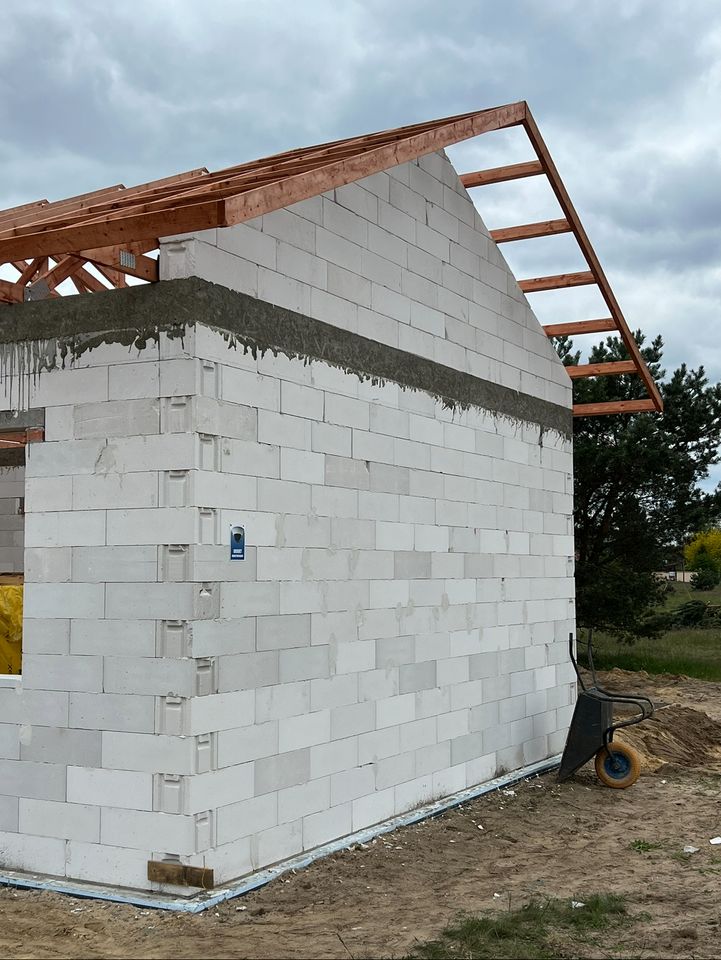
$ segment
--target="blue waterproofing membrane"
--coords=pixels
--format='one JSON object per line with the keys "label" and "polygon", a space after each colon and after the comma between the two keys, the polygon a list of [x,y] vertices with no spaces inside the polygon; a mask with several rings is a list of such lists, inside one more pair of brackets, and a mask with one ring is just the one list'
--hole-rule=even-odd
{"label": "blue waterproofing membrane", "polygon": [[160,909],[193,914],[198,913],[262,887],[285,873],[298,871],[320,859],[370,841],[392,831],[436,816],[488,793],[559,767],[561,756],[557,755],[482,784],[465,790],[319,847],[309,852],[285,861],[209,892],[202,892],[186,899],[158,893],[135,891],[83,882],[52,878],[41,875],[7,871],[0,873],[0,885],[66,894],[76,897],[101,900],[147,908]]}

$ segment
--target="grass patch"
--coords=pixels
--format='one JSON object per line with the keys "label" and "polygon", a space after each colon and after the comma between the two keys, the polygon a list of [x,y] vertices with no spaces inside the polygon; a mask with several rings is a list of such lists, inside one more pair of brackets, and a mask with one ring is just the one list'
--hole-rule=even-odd
{"label": "grass patch", "polygon": [[604,634],[595,634],[594,639],[594,657],[597,667],[604,670],[616,667],[631,671],[643,670],[651,674],[667,673],[682,674],[704,680],[721,681],[721,632],[717,629],[686,629],[670,630],[658,639],[640,639],[630,646]]}
{"label": "grass patch", "polygon": [[[708,625],[696,627],[679,627],[669,630],[657,639],[638,639],[633,644],[624,643],[613,637],[600,633],[594,634],[594,654],[596,665],[599,669],[607,670],[616,667],[630,671],[642,670],[652,674],[681,674],[708,681],[721,681],[721,627]],[[699,601],[710,606],[721,608],[721,584],[708,592],[692,590],[689,584],[671,583],[664,603],[657,611],[669,614],[690,601]]]}
{"label": "grass patch", "polygon": [[662,848],[663,844],[659,842],[651,842],[639,839],[633,841],[629,844],[629,848],[640,853],[644,853],[660,849]]}
{"label": "grass patch", "polygon": [[624,926],[632,920],[626,909],[624,898],[613,894],[597,894],[583,899],[584,907],[573,908],[569,900],[551,899],[544,901],[534,901],[519,909],[476,916],[463,916],[454,924],[443,930],[438,939],[419,944],[409,956],[409,960],[483,960],[556,960],[564,956],[578,956],[575,945],[583,941],[592,942],[594,931],[604,930],[605,950],[614,947],[608,935],[610,930]]}
{"label": "grass patch", "polygon": [[685,603],[692,600],[698,600],[711,605],[721,605],[721,583],[709,591],[704,591],[694,590],[689,583],[675,582],[670,582],[665,604],[660,608],[666,611],[673,611]]}

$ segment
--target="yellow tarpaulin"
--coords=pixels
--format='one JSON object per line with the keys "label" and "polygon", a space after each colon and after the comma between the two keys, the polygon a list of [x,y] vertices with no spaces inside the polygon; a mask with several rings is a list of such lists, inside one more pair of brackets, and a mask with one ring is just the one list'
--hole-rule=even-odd
{"label": "yellow tarpaulin", "polygon": [[23,587],[16,585],[0,585],[0,674],[20,674],[22,658],[23,599]]}

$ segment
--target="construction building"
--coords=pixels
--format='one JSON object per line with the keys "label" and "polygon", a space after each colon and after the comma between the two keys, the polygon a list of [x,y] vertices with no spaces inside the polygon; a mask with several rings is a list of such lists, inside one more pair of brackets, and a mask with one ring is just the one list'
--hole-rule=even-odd
{"label": "construction building", "polygon": [[[52,204],[44,201],[0,213],[0,261],[15,279],[0,280],[1,569],[11,587],[24,581],[23,645],[0,678],[0,868],[160,891],[215,886],[561,751],[575,698],[567,635],[573,631],[572,417],[660,407],[661,400],[525,102],[275,156],[211,174],[203,169],[130,189],[116,187]],[[548,177],[562,208],[560,219],[488,232],[467,190],[534,174]],[[589,263],[584,272],[517,281],[499,251],[499,244],[571,232]],[[459,176],[443,151],[451,143],[510,126],[524,127],[536,156],[529,162]],[[525,295],[534,291],[596,283],[609,307],[609,318],[542,328]],[[631,358],[603,370],[562,366],[549,337],[572,331],[619,331]],[[632,372],[644,378],[648,400],[573,410],[572,377]],[[69,283],[83,296],[61,296]]]}

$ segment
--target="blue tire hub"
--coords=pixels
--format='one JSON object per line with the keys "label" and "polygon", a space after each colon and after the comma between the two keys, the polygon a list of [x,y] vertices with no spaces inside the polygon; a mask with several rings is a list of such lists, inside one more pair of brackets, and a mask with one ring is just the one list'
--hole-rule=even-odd
{"label": "blue tire hub", "polygon": [[621,780],[628,776],[631,771],[632,766],[631,761],[627,754],[610,747],[603,760],[603,768],[605,772],[609,777],[617,780]]}

